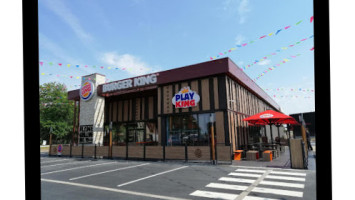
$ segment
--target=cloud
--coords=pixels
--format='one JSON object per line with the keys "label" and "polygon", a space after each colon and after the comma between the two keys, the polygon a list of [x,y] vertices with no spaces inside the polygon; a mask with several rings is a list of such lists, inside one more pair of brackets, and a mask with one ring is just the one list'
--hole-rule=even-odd
{"label": "cloud", "polygon": [[238,7],[239,23],[242,24],[246,22],[247,14],[248,13],[252,10],[251,9],[249,5],[249,0],[241,0]]}
{"label": "cloud", "polygon": [[233,1],[231,0],[224,0],[226,1],[222,2],[223,8],[223,10],[226,10],[230,8],[231,7],[231,3],[233,3]]}
{"label": "cloud", "polygon": [[156,67],[152,67],[150,66],[139,58],[135,56],[128,54],[126,54],[120,55],[115,52],[108,52],[103,54],[102,53],[101,60],[105,63],[121,69],[125,68],[125,71],[130,74],[135,76],[140,75],[146,74],[148,73],[157,71],[160,68]]}
{"label": "cloud", "polygon": [[243,35],[239,34],[238,34],[235,39],[235,43],[238,45],[242,44],[246,39]]}
{"label": "cloud", "polygon": [[79,20],[62,1],[54,0],[56,1],[43,1],[47,7],[67,24],[74,32],[80,40],[85,43],[93,40],[92,36],[84,30]]}
{"label": "cloud", "polygon": [[237,19],[239,24],[242,24],[246,22],[247,15],[251,10],[249,0],[225,0],[221,3],[221,7],[223,15],[224,16],[230,18],[232,18]]}
{"label": "cloud", "polygon": [[264,60],[257,63],[257,64],[262,66],[269,65],[271,62],[271,60]]}

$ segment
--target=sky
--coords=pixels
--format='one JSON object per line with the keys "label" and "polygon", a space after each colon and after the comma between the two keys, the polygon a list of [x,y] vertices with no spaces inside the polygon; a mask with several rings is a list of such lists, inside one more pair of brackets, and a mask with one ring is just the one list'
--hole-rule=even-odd
{"label": "sky", "polygon": [[159,71],[171,69],[221,58],[228,57],[235,63],[279,104],[282,112],[288,114],[304,112],[311,112],[315,110],[314,97],[314,51],[310,50],[313,46],[313,24],[309,21],[313,14],[313,5],[311,0],[295,0],[281,1],[277,0],[261,1],[239,0],[132,0],[107,0],[103,1],[93,0],[39,0],[39,68],[41,84],[54,81],[66,84],[69,90],[79,89],[81,76],[97,72],[106,76],[108,82]]}

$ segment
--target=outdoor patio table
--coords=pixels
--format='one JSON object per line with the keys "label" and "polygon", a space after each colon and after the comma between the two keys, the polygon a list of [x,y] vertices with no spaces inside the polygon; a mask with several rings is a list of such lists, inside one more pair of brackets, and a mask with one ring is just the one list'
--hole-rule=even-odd
{"label": "outdoor patio table", "polygon": [[254,151],[248,150],[250,151],[247,151],[246,155],[246,159],[249,160],[258,160],[259,158],[259,152],[258,151]]}
{"label": "outdoor patio table", "polygon": [[263,152],[263,160],[266,161],[272,161],[273,157],[272,153],[273,155],[273,152],[269,150],[267,150]]}

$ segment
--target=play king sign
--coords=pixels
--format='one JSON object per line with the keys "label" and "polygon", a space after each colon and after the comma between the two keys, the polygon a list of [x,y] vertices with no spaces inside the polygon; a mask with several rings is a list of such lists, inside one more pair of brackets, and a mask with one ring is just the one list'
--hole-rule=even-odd
{"label": "play king sign", "polygon": [[188,87],[184,87],[178,92],[180,93],[175,94],[172,100],[173,105],[175,105],[175,108],[184,108],[193,107],[197,105],[197,104],[200,100],[200,96],[194,91],[190,90],[190,88]]}

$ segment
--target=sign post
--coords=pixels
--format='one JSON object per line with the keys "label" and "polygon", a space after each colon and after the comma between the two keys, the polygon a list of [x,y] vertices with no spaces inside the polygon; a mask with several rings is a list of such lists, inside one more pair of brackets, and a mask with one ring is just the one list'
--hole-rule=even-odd
{"label": "sign post", "polygon": [[62,144],[59,144],[57,148],[57,155],[59,156],[63,155],[62,154],[63,147]]}

